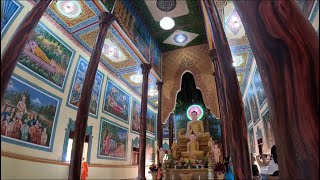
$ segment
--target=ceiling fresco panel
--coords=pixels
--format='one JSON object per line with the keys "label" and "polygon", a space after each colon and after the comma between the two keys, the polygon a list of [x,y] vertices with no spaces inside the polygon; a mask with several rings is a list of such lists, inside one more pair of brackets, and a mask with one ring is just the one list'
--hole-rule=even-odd
{"label": "ceiling fresco panel", "polygon": [[47,10],[48,14],[56,21],[65,29],[70,33],[73,33],[86,27],[95,23],[98,23],[99,19],[98,17],[101,11],[97,8],[95,4],[91,1],[85,0],[81,0],[83,1],[52,1],[52,2]]}

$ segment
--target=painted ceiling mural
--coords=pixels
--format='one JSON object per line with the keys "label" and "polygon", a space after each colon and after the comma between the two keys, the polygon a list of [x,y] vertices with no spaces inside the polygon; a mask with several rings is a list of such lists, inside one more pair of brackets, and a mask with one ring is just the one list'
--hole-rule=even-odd
{"label": "painted ceiling mural", "polygon": [[[199,7],[197,1],[193,0],[180,0],[176,1],[176,6],[173,10],[166,12],[160,10],[157,6],[157,1],[153,0],[122,0],[123,4],[135,15],[139,17],[136,21],[141,21],[143,25],[147,29],[149,29],[145,31],[150,32],[150,37],[145,37],[150,39],[155,42],[159,43],[159,48],[161,52],[165,52],[170,51],[184,47],[193,46],[201,44],[206,44],[207,42],[203,21],[199,21],[199,19],[202,19],[201,12]],[[165,30],[160,27],[159,22],[166,14],[170,17],[174,19],[175,23],[175,27],[170,30]],[[102,1],[110,11],[113,6],[114,0],[102,0]],[[174,38],[176,31],[180,31],[180,33]],[[121,11],[120,9],[121,14],[125,14],[126,9]],[[117,11],[118,4],[116,6],[115,11]]]}
{"label": "painted ceiling mural", "polygon": [[240,18],[232,2],[227,2],[224,7],[224,15],[222,19],[224,22],[224,28],[229,44],[231,52],[233,59],[233,66],[235,67],[240,88],[242,95],[246,87],[249,76],[250,71],[254,58],[249,42],[247,38]]}
{"label": "painted ceiling mural", "polygon": [[[99,19],[98,17],[101,12],[101,5],[97,2],[87,0],[89,1],[53,1],[46,12],[69,33],[84,47],[90,52],[92,51],[99,31]],[[122,31],[111,26],[107,34],[104,44],[100,61],[118,77],[141,96],[142,76],[140,64],[143,62],[134,49],[124,40]],[[158,105],[158,99],[157,86],[156,84],[157,80],[156,76],[161,77],[161,52],[159,46],[156,41],[151,38],[150,34],[143,24],[143,20],[136,18],[137,16],[133,10],[133,13],[127,14],[125,22],[116,21],[122,28],[121,23],[125,23],[126,27],[131,27],[132,25],[128,24],[130,18],[130,22],[135,22],[134,24],[133,33],[128,29],[122,29],[124,32],[130,39],[141,55],[152,65],[153,69],[156,74],[150,73],[149,76],[149,84],[148,101],[155,109]],[[128,9],[130,9],[132,5],[127,1],[120,1],[123,2],[127,2]],[[117,7],[118,12],[120,7]],[[139,28],[144,26],[144,29]]]}

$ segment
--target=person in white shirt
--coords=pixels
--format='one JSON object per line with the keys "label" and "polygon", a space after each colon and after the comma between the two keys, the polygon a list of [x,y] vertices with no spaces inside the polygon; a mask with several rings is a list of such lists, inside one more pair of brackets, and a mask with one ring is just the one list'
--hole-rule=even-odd
{"label": "person in white shirt", "polygon": [[274,146],[276,145],[272,146],[271,151],[271,158],[272,158],[269,162],[268,170],[267,174],[269,175],[278,176],[278,170],[279,172],[278,165],[276,150],[276,146]]}

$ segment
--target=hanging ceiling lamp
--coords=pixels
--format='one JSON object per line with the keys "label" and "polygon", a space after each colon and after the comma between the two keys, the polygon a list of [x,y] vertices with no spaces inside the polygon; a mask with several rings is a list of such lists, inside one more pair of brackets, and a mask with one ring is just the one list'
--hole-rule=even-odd
{"label": "hanging ceiling lamp", "polygon": [[161,19],[160,22],[160,27],[165,30],[169,30],[173,28],[175,26],[175,22],[171,17],[167,16],[167,12],[170,11],[172,11],[176,6],[176,0],[157,0],[156,4],[159,9],[166,12],[166,16]]}

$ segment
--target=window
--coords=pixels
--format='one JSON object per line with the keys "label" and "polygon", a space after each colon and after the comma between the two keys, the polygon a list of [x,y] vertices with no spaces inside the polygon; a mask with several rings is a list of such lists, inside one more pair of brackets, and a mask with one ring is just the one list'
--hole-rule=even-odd
{"label": "window", "polygon": [[[74,136],[74,131],[70,131],[69,136],[69,138],[67,148],[66,161],[69,162],[70,162],[71,158],[72,148]],[[86,134],[84,145],[83,152],[83,156],[85,159],[85,161],[87,161],[88,151],[89,136],[87,135]]]}

